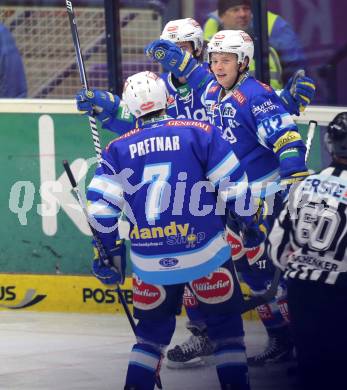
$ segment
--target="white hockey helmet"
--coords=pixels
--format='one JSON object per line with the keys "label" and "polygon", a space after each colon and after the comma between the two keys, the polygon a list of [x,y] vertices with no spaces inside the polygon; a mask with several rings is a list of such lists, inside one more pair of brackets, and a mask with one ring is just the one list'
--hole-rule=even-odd
{"label": "white hockey helmet", "polygon": [[211,59],[211,53],[233,53],[237,55],[239,65],[243,63],[246,57],[248,57],[250,62],[252,61],[254,53],[254,44],[252,38],[245,31],[241,30],[223,30],[216,33],[212,38],[208,44],[207,49],[209,62]]}
{"label": "white hockey helmet", "polygon": [[124,85],[122,99],[127,106],[130,112],[137,118],[147,114],[161,109],[165,109],[167,105],[167,92],[165,82],[155,74],[149,71],[143,71],[127,78]]}
{"label": "white hockey helmet", "polygon": [[198,22],[191,18],[185,18],[171,21],[166,24],[161,34],[160,39],[168,40],[174,43],[183,42],[192,42],[194,50],[201,50],[203,47],[203,31],[200,26]]}

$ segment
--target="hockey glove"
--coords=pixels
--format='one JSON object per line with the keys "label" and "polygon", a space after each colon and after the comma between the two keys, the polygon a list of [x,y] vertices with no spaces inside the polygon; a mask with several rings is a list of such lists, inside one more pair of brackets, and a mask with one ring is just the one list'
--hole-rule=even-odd
{"label": "hockey glove", "polygon": [[287,177],[281,179],[280,184],[281,190],[280,194],[284,202],[287,200],[291,189],[292,184],[296,185],[297,184],[306,178],[306,177],[311,174],[307,171],[303,171],[301,172],[293,173],[293,174]]}
{"label": "hockey glove", "polygon": [[293,174],[287,177],[281,179],[280,183],[281,187],[285,187],[285,186],[293,184],[301,181],[305,179],[310,173],[307,171],[303,171],[301,172],[293,173]]}
{"label": "hockey glove", "polygon": [[[284,89],[281,91],[280,97],[287,111],[291,114],[300,115],[305,109],[311,102],[315,94],[316,87],[313,80],[311,78],[304,76],[303,70],[298,70],[294,76],[290,78]],[[303,76],[300,76],[300,71]]]}
{"label": "hockey glove", "polygon": [[123,240],[117,240],[113,249],[109,250],[108,258],[106,259],[99,256],[99,253],[94,246],[94,251],[96,256],[93,261],[93,265],[92,269],[93,273],[103,284],[108,285],[114,285],[118,283],[123,284],[125,276],[126,260],[126,248]]}
{"label": "hockey glove", "polygon": [[97,117],[96,118],[100,121],[104,123],[111,119],[117,112],[120,102],[120,98],[116,95],[114,95],[109,92],[95,89],[86,91],[85,89],[81,89],[76,95],[76,99],[77,109],[85,114]]}
{"label": "hockey glove", "polygon": [[175,44],[167,40],[159,40],[152,41],[152,43],[145,47],[145,54],[162,65],[165,71],[173,73],[176,78],[181,77],[187,77],[198,64],[192,55],[188,52],[184,51]]}
{"label": "hockey glove", "polygon": [[261,225],[258,225],[254,224],[253,226],[249,226],[243,233],[243,240],[244,248],[248,250],[258,247],[263,242],[264,242],[267,236],[267,230],[262,230]]}
{"label": "hockey glove", "polygon": [[259,199],[259,206],[257,211],[254,215],[252,220],[247,225],[242,219],[242,217],[235,217],[231,212],[227,216],[227,228],[233,231],[239,231],[242,238],[243,245],[245,249],[251,249],[259,246],[266,239],[267,235],[267,224],[266,220],[267,210],[267,203],[263,200]]}

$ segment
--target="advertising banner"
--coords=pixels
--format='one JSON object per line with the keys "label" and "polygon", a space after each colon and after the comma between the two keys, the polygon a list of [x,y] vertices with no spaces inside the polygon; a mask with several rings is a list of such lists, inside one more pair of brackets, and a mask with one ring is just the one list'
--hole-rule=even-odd
{"label": "advertising banner", "polygon": [[[10,274],[0,274],[0,310],[19,310],[45,312],[60,312],[114,314],[125,314],[123,307],[115,290],[102,285],[95,277],[91,276],[38,275]],[[133,303],[132,278],[128,277],[120,288],[126,301],[132,313]],[[252,310],[244,314],[244,318],[249,320],[258,319],[256,311]],[[242,284],[242,290],[247,297],[251,292],[247,286]],[[185,315],[184,308],[182,314]]]}
{"label": "advertising banner", "polygon": [[[2,220],[0,226],[1,243],[0,260],[0,272],[5,273],[72,274],[81,274],[90,275],[92,253],[91,240],[85,218],[73,193],[61,161],[67,159],[78,181],[81,193],[85,194],[85,188],[95,170],[96,159],[88,121],[85,116],[69,113],[74,102],[70,102],[68,113],[55,113],[54,108],[49,112],[38,113],[30,106],[33,112],[28,112],[29,101],[18,107],[18,112],[0,113],[0,158],[1,174],[0,213]],[[317,170],[321,167],[320,138],[317,128],[309,160],[310,168]],[[105,146],[116,134],[104,130],[100,130],[101,145]],[[307,125],[299,126],[305,141]]]}

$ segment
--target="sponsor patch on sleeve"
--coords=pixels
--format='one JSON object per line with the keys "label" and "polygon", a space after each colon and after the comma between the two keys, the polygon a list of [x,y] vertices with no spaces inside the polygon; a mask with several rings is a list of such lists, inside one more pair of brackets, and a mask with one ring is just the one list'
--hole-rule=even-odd
{"label": "sponsor patch on sleeve", "polygon": [[240,91],[236,90],[232,92],[231,96],[241,105],[245,104],[246,100],[247,100],[244,94],[243,95]]}
{"label": "sponsor patch on sleeve", "polygon": [[299,133],[295,131],[289,131],[287,132],[279,138],[277,140],[274,144],[274,151],[275,153],[279,151],[280,149],[289,144],[301,140],[301,137]]}

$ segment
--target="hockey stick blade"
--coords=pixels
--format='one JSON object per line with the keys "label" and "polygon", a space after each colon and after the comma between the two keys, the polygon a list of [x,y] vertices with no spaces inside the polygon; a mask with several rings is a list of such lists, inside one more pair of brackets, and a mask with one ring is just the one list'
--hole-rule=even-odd
{"label": "hockey stick blade", "polygon": [[242,309],[242,313],[244,313],[250,310],[252,310],[259,306],[267,303],[271,301],[276,295],[276,294],[281,276],[282,272],[280,268],[276,268],[273,279],[269,288],[264,294],[256,296],[253,296],[249,299],[244,301]]}

